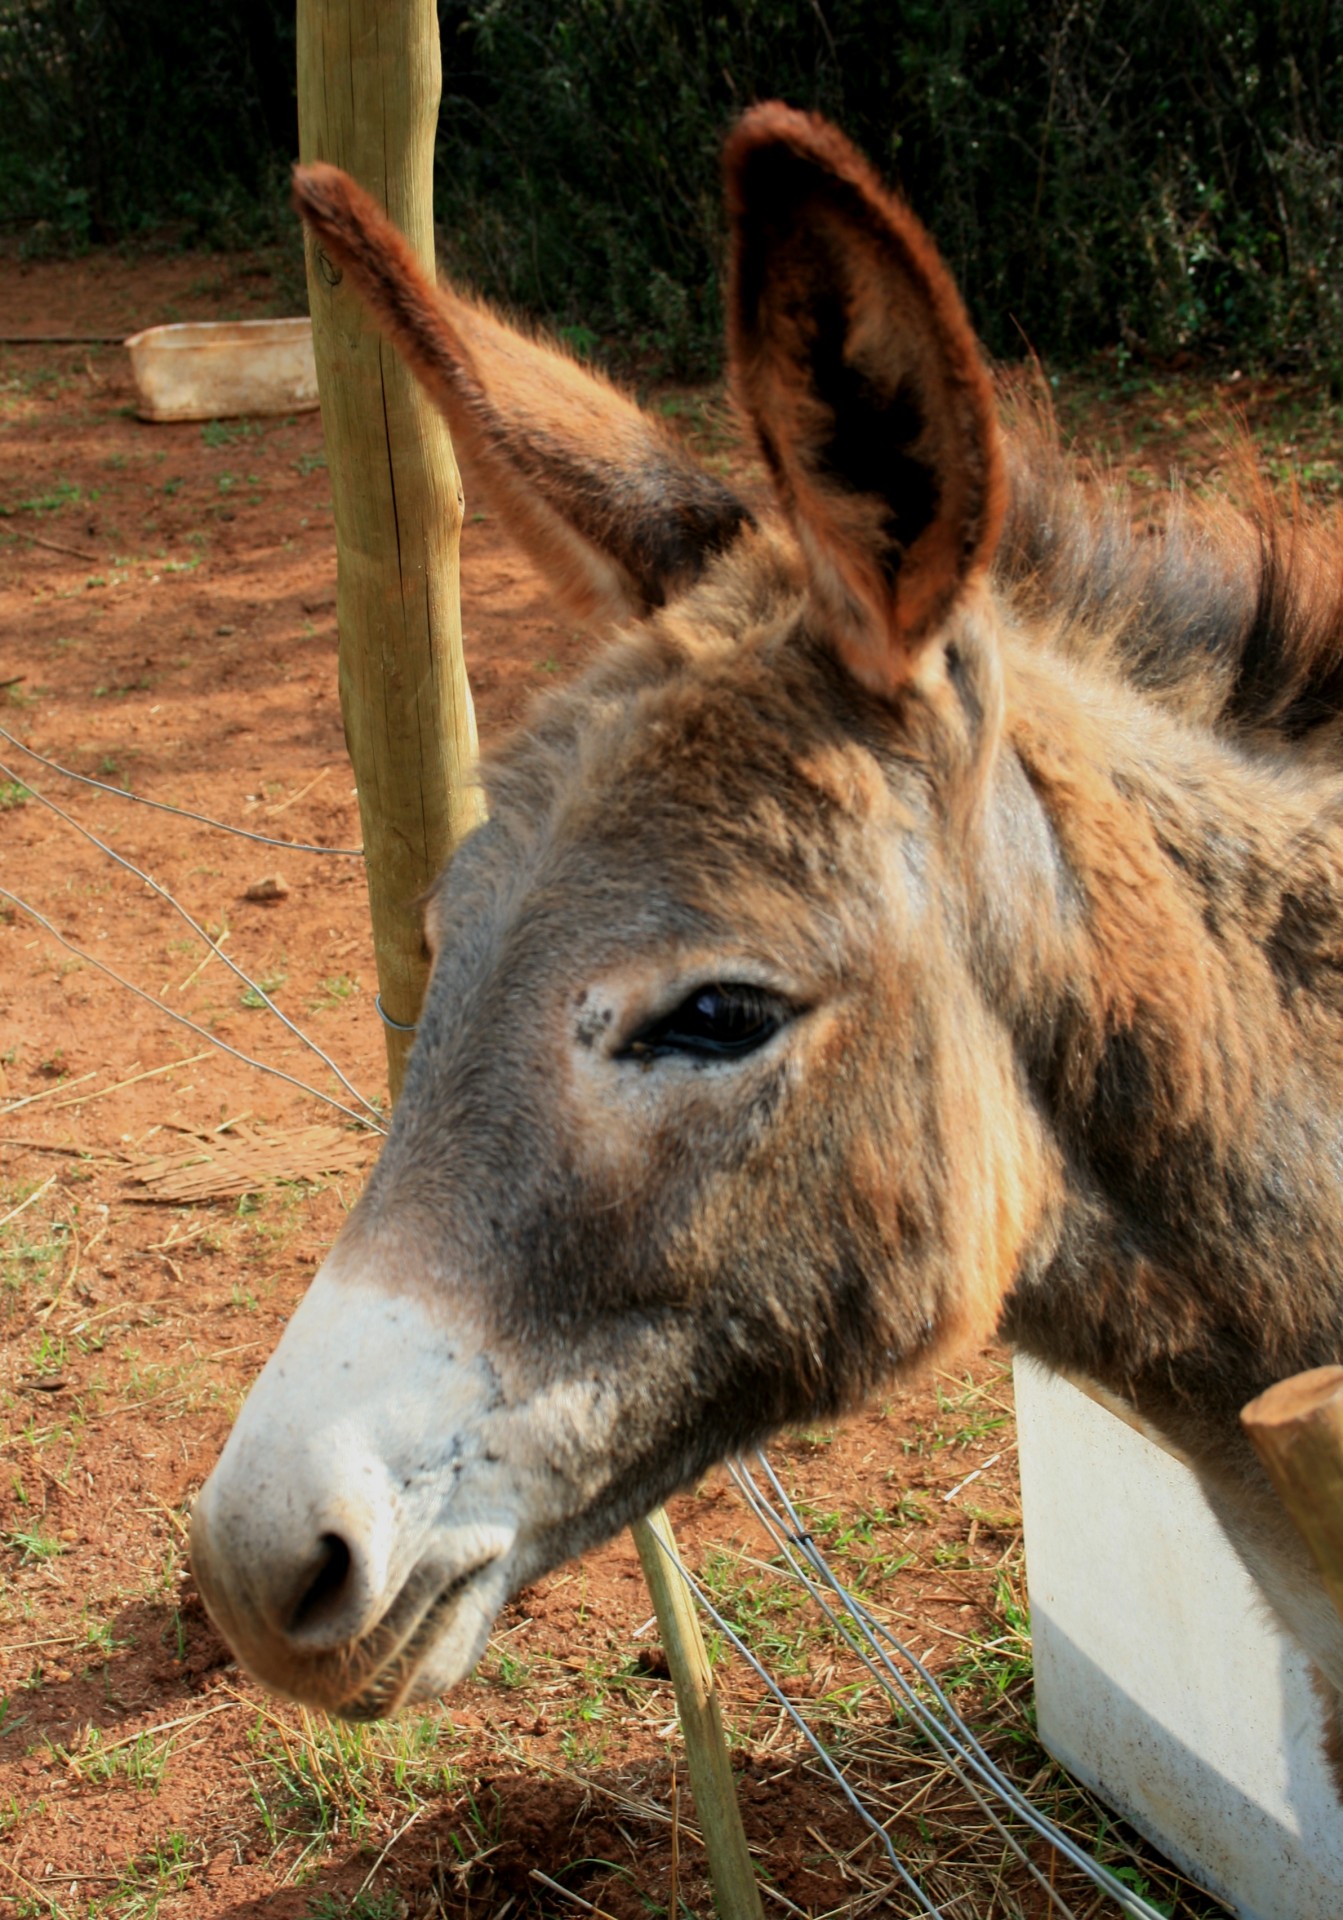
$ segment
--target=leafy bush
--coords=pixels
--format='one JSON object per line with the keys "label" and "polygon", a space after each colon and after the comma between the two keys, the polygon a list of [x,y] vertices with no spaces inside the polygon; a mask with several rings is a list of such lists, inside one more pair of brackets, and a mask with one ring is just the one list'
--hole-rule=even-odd
{"label": "leafy bush", "polygon": [[8,224],[24,226],[31,246],[83,246],[171,222],[188,238],[235,240],[247,236],[279,203],[279,180],[296,147],[293,9],[278,0],[241,0],[235,5],[182,6],[178,0],[0,0],[0,192]]}
{"label": "leafy bush", "polygon": [[[445,72],[436,191],[449,263],[488,292],[585,340],[602,339],[645,367],[686,374],[712,368],[722,334],[719,146],[732,117],[754,99],[781,97],[835,118],[923,215],[969,298],[991,350],[1011,356],[1026,342],[1057,359],[1108,346],[1123,355],[1225,350],[1253,359],[1314,365],[1343,380],[1343,0],[601,0],[439,0]],[[235,237],[283,208],[283,172],[295,148],[293,11],[276,0],[183,7],[175,0],[0,0],[0,198],[33,243],[82,244],[169,220],[187,237]]]}
{"label": "leafy bush", "polygon": [[446,89],[439,145],[439,204],[458,263],[492,293],[563,322],[581,321],[686,371],[709,364],[721,334],[718,152],[726,125],[751,100],[780,96],[834,117],[904,191],[932,228],[993,350],[1071,356],[1102,344],[1159,354],[1224,346],[1275,358],[1343,365],[1341,221],[1343,210],[1343,10],[1336,0],[813,0],[566,0],[441,0]]}

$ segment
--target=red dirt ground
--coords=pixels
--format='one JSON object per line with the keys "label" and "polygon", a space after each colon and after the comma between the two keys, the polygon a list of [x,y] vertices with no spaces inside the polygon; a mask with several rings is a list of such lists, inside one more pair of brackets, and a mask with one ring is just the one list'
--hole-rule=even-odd
{"label": "red dirt ground", "polygon": [[[477,1678],[407,1732],[345,1736],[268,1699],[233,1666],[194,1594],[184,1556],[185,1516],[247,1388],[350,1204],[374,1149],[365,1135],[340,1133],[355,1170],[179,1206],[149,1200],[131,1170],[149,1155],[203,1146],[229,1121],[267,1136],[278,1168],[294,1129],[341,1120],[312,1096],[259,1074],[162,1016],[165,1006],[329,1093],[336,1083],[199,945],[164,902],[20,790],[25,781],[67,807],[183,902],[369,1096],[386,1089],[362,877],[357,860],[271,852],[61,780],[0,740],[0,881],[76,945],[146,989],[150,1006],[68,951],[24,911],[0,900],[0,1417],[0,1908],[50,1916],[184,1914],[195,1920],[321,1915],[641,1915],[668,1911],[677,1832],[681,1912],[711,1911],[684,1775],[673,1798],[674,1708],[629,1537],[519,1596]],[[0,362],[0,725],[64,765],[133,791],[280,836],[351,848],[360,835],[336,696],[333,537],[319,418],[151,427],[136,419],[127,357],[115,346],[7,345]],[[946,1674],[1019,1645],[1002,1612],[1024,1601],[1008,1375],[992,1355],[962,1381],[944,1381],[775,1453],[851,1578],[879,1570],[888,1614]],[[910,1912],[835,1791],[817,1779],[749,1673],[722,1668],[749,1833],[769,1869],[769,1913]],[[112,256],[8,267],[0,279],[0,335],[124,331],[162,320],[267,312],[273,291],[265,262]],[[764,1648],[829,1729],[870,1738],[902,1816],[895,1829],[960,1915],[1038,1914],[1043,1897],[937,1809],[943,1786],[880,1761],[890,1714],[871,1697],[847,1715],[834,1654],[772,1600],[758,1612]],[[485,738],[514,723],[533,693],[579,664],[585,643],[552,617],[544,587],[489,518],[468,517],[463,554],[467,656]],[[720,1475],[673,1507],[689,1563],[731,1563],[721,1580],[748,1605],[766,1547]],[[1097,1821],[1033,1746],[1016,1681],[1007,1706],[971,1677],[962,1697],[1017,1755],[1019,1773],[1094,1836]],[[1112,1836],[1110,1849],[1188,1914],[1213,1912]],[[248,901],[248,886],[279,869],[290,890],[270,904]],[[1069,1883],[1080,1911],[1111,1911]]]}

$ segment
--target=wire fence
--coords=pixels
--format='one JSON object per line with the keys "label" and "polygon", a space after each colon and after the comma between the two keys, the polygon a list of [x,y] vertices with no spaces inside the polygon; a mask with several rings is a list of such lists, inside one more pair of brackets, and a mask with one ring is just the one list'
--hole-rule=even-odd
{"label": "wire fence", "polygon": [[[1163,1914],[1040,1810],[984,1749],[924,1661],[889,1631],[835,1574],[765,1455],[758,1453],[755,1470],[739,1459],[728,1470],[745,1503],[768,1535],[779,1571],[804,1590],[839,1643],[888,1697],[894,1710],[928,1741],[1061,1920],[1078,1920],[1074,1910],[1027,1852],[1022,1835],[1035,1837],[1135,1920],[1163,1920]],[[0,774],[25,790],[40,805],[164,902],[282,1025],[329,1069],[357,1107],[237,1048],[179,1012],[62,933],[42,910],[7,887],[0,886],[0,898],[11,903],[72,954],[220,1051],[325,1103],[359,1126],[385,1134],[385,1122],[336,1063],[280,1009],[258,981],[232,959],[168,889],[1,760]],[[936,1901],[901,1856],[889,1828],[849,1781],[833,1752],[695,1576],[672,1554],[678,1571],[707,1618],[769,1691],[874,1840],[920,1916],[949,1920],[955,1900]],[[362,851],[273,839],[82,775],[35,751],[1,726],[0,738],[56,775],[128,802],[175,815],[200,827],[319,857],[362,858]]]}
{"label": "wire fence", "polygon": [[[0,895],[28,915],[73,955],[99,970],[162,1014],[250,1067],[282,1080],[334,1108],[348,1119],[381,1134],[387,1129],[377,1107],[355,1087],[335,1061],[277,1006],[261,982],[233,960],[169,890],[76,818],[1,759],[0,774],[64,823],[117,866],[133,876],[177,913],[211,956],[223,962],[258,1003],[274,1015],[297,1041],[320,1060],[358,1104],[359,1111],[282,1069],[247,1054],[164,1003],[159,997],[128,979],[59,931],[37,907],[8,888],[0,887]],[[362,849],[330,848],[270,838],[168,803],[155,801],[73,771],[31,748],[2,726],[0,739],[64,778],[220,832],[309,855],[363,858]]]}
{"label": "wire fence", "polygon": [[[890,1632],[835,1575],[763,1451],[755,1456],[764,1489],[744,1460],[730,1462],[729,1472],[745,1502],[769,1536],[788,1575],[804,1589],[838,1639],[886,1693],[897,1713],[907,1717],[936,1748],[984,1815],[1060,1915],[1075,1920],[1074,1912],[1026,1852],[1019,1838],[992,1804],[995,1798],[1008,1818],[1027,1828],[1136,1920],[1163,1920],[1162,1914],[1042,1813],[996,1763],[970,1729],[928,1667],[907,1644]],[[898,1857],[886,1827],[863,1805],[824,1746],[789,1699],[685,1569],[679,1569],[703,1609],[784,1708],[861,1819],[877,1835],[898,1877],[919,1902],[917,1912],[940,1920],[942,1912]]]}
{"label": "wire fence", "polygon": [[23,742],[10,731],[0,725],[0,739],[51,771],[69,780],[129,802],[178,817],[223,833],[279,849],[338,857],[363,859],[363,848],[350,849],[307,844],[266,836],[182,807],[133,793],[124,788],[69,769]]}

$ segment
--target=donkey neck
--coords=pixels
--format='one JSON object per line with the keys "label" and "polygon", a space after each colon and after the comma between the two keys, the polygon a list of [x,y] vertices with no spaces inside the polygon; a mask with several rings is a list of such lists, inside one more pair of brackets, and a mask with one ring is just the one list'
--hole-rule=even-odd
{"label": "donkey neck", "polygon": [[[1019,655],[1009,660],[1006,732],[984,840],[986,979],[1000,984],[1025,1080],[1062,1157],[1065,1195],[1049,1241],[1009,1297],[1004,1330],[1050,1364],[1087,1373],[1127,1395],[1171,1428],[1181,1407],[1233,1409],[1271,1379],[1338,1356],[1343,1336],[1333,1272],[1343,1240],[1343,1121],[1334,1092],[1343,1055],[1343,798],[1337,780],[1309,782],[1289,766],[1256,762],[1210,734],[1192,729],[1124,686],[1061,674],[1057,662]],[[1008,844],[1021,872],[994,872]]]}

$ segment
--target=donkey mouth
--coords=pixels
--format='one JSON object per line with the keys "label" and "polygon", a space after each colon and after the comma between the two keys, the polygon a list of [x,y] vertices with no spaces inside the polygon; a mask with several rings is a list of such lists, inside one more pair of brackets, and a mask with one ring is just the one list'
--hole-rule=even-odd
{"label": "donkey mouth", "polygon": [[[352,1697],[331,1703],[328,1710],[349,1721],[362,1722],[387,1717],[412,1698],[446,1690],[432,1680],[424,1685],[421,1670],[440,1641],[450,1633],[452,1620],[469,1588],[495,1563],[492,1557],[453,1576],[423,1603],[424,1580],[414,1580],[415,1594],[404,1591],[387,1616],[355,1653],[374,1663],[374,1670]],[[491,1607],[485,1622],[486,1633],[495,1613]]]}
{"label": "donkey mouth", "polygon": [[217,1625],[252,1676],[302,1704],[354,1722],[386,1717],[408,1702],[441,1696],[469,1673],[482,1654],[495,1618],[511,1590],[507,1572],[509,1536],[500,1528],[496,1540],[476,1538],[475,1552],[444,1565],[442,1560],[421,1561],[375,1621],[353,1637],[318,1643],[300,1628],[288,1631],[275,1627],[247,1592],[216,1580],[203,1528],[193,1545],[193,1561],[203,1598]]}

